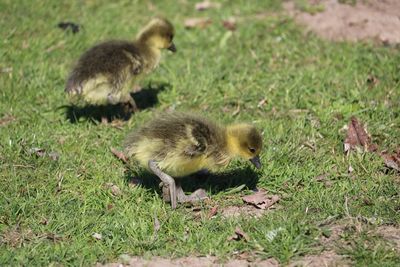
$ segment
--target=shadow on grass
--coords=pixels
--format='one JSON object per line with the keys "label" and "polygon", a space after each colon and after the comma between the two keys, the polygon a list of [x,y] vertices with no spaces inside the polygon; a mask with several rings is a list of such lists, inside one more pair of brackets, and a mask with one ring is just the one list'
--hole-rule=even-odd
{"label": "shadow on grass", "polygon": [[[65,114],[67,119],[72,123],[77,123],[82,119],[89,120],[95,123],[101,122],[104,118],[110,122],[117,119],[128,121],[133,114],[126,103],[120,103],[113,105],[88,105],[81,107],[73,105],[63,107],[66,108]],[[140,111],[141,110],[152,107],[158,103],[158,93],[167,89],[171,87],[171,85],[167,83],[163,83],[159,84],[150,84],[138,92],[132,93],[131,94],[137,105]]]}
{"label": "shadow on grass", "polygon": [[[197,189],[202,188],[213,195],[226,190],[237,187],[244,184],[246,188],[251,190],[255,189],[259,179],[258,175],[251,166],[249,166],[244,168],[232,170],[227,172],[215,173],[199,173],[193,174],[187,177],[179,178],[181,182],[182,187],[185,192],[193,192]],[[128,170],[125,175],[126,183],[130,183],[133,179],[139,180],[141,185],[145,188],[161,193],[159,185],[161,181],[157,176],[146,171],[142,171],[138,173],[134,173]]]}

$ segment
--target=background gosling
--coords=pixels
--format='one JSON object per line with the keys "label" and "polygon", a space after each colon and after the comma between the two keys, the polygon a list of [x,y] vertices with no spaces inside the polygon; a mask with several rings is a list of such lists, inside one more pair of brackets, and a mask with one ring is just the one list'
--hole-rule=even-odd
{"label": "background gosling", "polygon": [[72,100],[84,100],[84,103],[96,105],[101,105],[123,103],[128,103],[134,111],[138,111],[137,106],[130,94],[133,90],[134,84],[141,75],[147,74],[156,68],[159,63],[162,49],[167,49],[176,53],[176,48],[173,42],[174,32],[174,27],[168,20],[160,18],[154,18],[138,33],[137,38],[134,42],[117,40],[118,41],[108,41],[97,45],[91,48],[83,54],[69,76],[65,90],[72,98]]}
{"label": "background gosling", "polygon": [[262,148],[262,137],[260,133],[252,124],[233,124],[226,127],[218,125],[202,117],[181,113],[167,113],[156,118],[128,135],[124,142],[125,153],[128,157],[132,157],[142,165],[161,179],[163,183],[163,192],[169,193],[163,197],[165,201],[171,200],[172,209],[176,208],[177,202],[189,202],[205,198],[206,194],[203,189],[199,189],[189,196],[185,195],[180,185],[179,180],[175,182],[174,178],[185,176],[205,169],[213,171],[228,164],[232,158],[237,156],[251,161],[257,168],[261,168],[259,155]]}

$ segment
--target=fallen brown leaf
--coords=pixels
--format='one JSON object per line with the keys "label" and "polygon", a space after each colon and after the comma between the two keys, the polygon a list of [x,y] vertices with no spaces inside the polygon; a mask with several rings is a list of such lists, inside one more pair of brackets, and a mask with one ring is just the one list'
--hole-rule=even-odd
{"label": "fallen brown leaf", "polygon": [[264,190],[259,190],[259,191],[253,194],[244,196],[242,198],[244,202],[251,204],[261,209],[267,209],[280,200],[280,197],[277,195],[268,195],[266,191]]}
{"label": "fallen brown leaf", "polygon": [[14,116],[10,115],[5,115],[1,118],[0,119],[0,127],[3,126],[4,126],[14,121],[15,120],[17,119]]}
{"label": "fallen brown leaf", "polygon": [[260,108],[266,104],[267,104],[267,98],[264,98],[260,100],[257,106],[259,108]]}
{"label": "fallen brown leaf", "polygon": [[[348,128],[347,134],[346,138],[344,142],[344,152],[350,153],[349,152],[357,147],[363,147],[366,151],[378,153],[384,160],[386,166],[395,170],[400,171],[400,148],[392,154],[390,154],[385,151],[379,152],[379,147],[375,144],[371,144],[371,139],[367,132],[363,127],[362,123],[358,121],[356,117],[352,117],[349,123]],[[349,166],[348,172],[351,173],[353,172],[353,167]]]}
{"label": "fallen brown leaf", "polygon": [[381,153],[382,158],[384,159],[385,165],[389,168],[391,168],[400,172],[400,147],[396,152],[392,154],[388,154],[387,152]]}
{"label": "fallen brown leaf", "polygon": [[367,133],[363,126],[363,125],[357,118],[353,116],[350,120],[348,127],[347,134],[346,138],[344,142],[344,152],[348,153],[353,149],[357,147],[361,147],[368,151],[373,151],[377,150],[377,146],[375,145],[372,146],[370,137]]}
{"label": "fallen brown leaf", "polygon": [[112,183],[106,183],[105,186],[106,187],[110,189],[112,194],[115,196],[118,196],[122,194],[122,193],[119,187]]}
{"label": "fallen brown leaf", "polygon": [[238,227],[236,227],[234,235],[233,235],[229,237],[228,236],[228,241],[232,241],[233,240],[238,241],[242,239],[244,239],[244,241],[248,242],[249,240],[249,238],[247,234],[242,230]]}
{"label": "fallen brown leaf", "polygon": [[212,218],[214,216],[218,213],[218,205],[216,206],[214,206],[210,211],[208,215],[208,218]]}
{"label": "fallen brown leaf", "polygon": [[198,28],[203,29],[210,25],[212,22],[213,21],[209,18],[189,18],[185,20],[184,24],[185,28],[191,29],[192,28]]}
{"label": "fallen brown leaf", "polygon": [[224,28],[230,31],[235,31],[237,27],[237,23],[235,18],[231,17],[231,18],[224,20],[222,22]]}
{"label": "fallen brown leaf", "polygon": [[119,159],[126,164],[128,163],[127,157],[126,157],[124,153],[115,149],[116,148],[111,147],[110,149],[111,151],[114,155],[115,156]]}
{"label": "fallen brown leaf", "polygon": [[203,11],[207,9],[214,8],[220,8],[221,6],[221,4],[220,3],[216,3],[206,0],[202,2],[200,2],[195,4],[195,9],[198,11]]}

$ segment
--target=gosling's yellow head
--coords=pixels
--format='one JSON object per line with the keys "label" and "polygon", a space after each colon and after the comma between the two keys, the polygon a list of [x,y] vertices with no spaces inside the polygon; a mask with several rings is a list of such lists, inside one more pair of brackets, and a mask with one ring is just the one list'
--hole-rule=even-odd
{"label": "gosling's yellow head", "polygon": [[261,152],[263,143],[261,134],[253,125],[247,124],[235,124],[227,127],[227,147],[230,154],[249,160],[254,164],[257,169],[261,168],[261,164],[259,156],[260,152]]}
{"label": "gosling's yellow head", "polygon": [[167,49],[173,52],[176,52],[176,48],[173,42],[174,35],[175,31],[173,26],[167,19],[161,18],[154,18],[140,31],[137,37],[139,41],[148,45],[153,48],[158,49]]}

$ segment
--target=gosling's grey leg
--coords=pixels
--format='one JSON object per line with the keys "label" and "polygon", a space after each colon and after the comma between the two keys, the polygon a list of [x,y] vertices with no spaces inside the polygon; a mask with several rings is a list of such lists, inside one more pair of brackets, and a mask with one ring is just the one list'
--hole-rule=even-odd
{"label": "gosling's grey leg", "polygon": [[177,199],[179,203],[191,202],[195,202],[203,200],[208,198],[205,190],[203,189],[199,189],[194,192],[190,195],[186,195],[183,190],[179,182],[176,185],[176,187]]}
{"label": "gosling's grey leg", "polygon": [[[157,163],[153,160],[149,160],[148,162],[148,166],[151,171],[161,179],[164,184],[164,187],[166,187],[169,189],[169,193],[171,202],[172,209],[175,209],[177,205],[177,201],[176,190],[175,180],[172,177],[165,173],[161,171],[161,170],[157,165]],[[164,189],[163,192],[164,194]]]}
{"label": "gosling's grey leg", "polygon": [[170,194],[169,189],[169,187],[164,185],[164,184],[162,181],[159,185],[159,186],[162,190],[162,196],[164,201],[167,202],[171,202]]}

